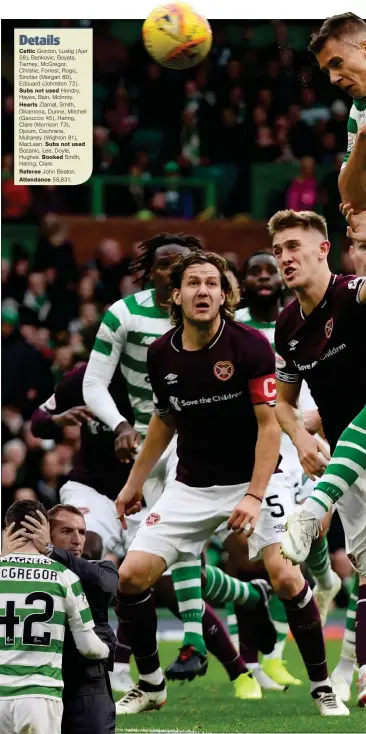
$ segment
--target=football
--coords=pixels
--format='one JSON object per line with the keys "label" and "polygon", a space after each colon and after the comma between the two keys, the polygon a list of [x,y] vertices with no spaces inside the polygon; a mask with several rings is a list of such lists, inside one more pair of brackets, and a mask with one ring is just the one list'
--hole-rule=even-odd
{"label": "football", "polygon": [[206,18],[187,3],[169,3],[157,6],[149,15],[144,22],[142,32],[144,45],[153,59],[163,66],[173,69],[186,69],[194,66],[203,60],[209,52],[212,44],[212,33],[210,25]]}

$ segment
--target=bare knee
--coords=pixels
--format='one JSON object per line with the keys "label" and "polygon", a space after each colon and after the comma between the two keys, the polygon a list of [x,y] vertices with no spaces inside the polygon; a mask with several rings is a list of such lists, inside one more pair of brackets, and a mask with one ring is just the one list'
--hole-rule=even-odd
{"label": "bare knee", "polygon": [[165,561],[161,558],[152,554],[139,552],[130,551],[119,568],[119,590],[123,593],[130,595],[141,593],[155,583],[166,569]]}
{"label": "bare knee", "polygon": [[277,564],[270,569],[267,569],[269,573],[271,583],[275,592],[281,597],[285,599],[291,599],[302,591],[305,582],[299,566],[293,566],[288,562],[283,559],[280,559]]}

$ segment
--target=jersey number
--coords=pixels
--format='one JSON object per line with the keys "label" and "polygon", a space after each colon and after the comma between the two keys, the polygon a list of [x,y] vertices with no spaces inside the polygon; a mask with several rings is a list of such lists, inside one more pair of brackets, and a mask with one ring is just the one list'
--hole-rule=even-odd
{"label": "jersey number", "polygon": [[271,496],[266,498],[267,505],[271,508],[275,508],[275,507],[279,508],[277,512],[272,511],[270,516],[277,518],[283,517],[285,514],[284,508],[283,508],[282,504],[278,501],[279,499],[278,495],[273,495]]}
{"label": "jersey number", "polygon": [[[52,618],[54,611],[54,602],[53,598],[50,594],[43,592],[33,592],[25,598],[25,604],[33,604],[38,601],[46,602],[44,612],[28,614],[23,621],[23,632],[22,643],[25,645],[34,645],[49,646],[51,638],[51,633],[46,631],[42,637],[32,635],[32,625],[37,622],[47,622]],[[20,616],[15,613],[15,601],[7,601],[5,607],[5,615],[0,617],[0,625],[5,625],[5,645],[15,645],[15,626],[20,624],[21,621]]]}

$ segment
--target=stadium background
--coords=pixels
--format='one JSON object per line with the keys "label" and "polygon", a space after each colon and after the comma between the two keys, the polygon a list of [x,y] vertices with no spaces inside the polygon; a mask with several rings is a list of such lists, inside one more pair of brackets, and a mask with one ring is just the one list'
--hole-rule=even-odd
{"label": "stadium background", "polygon": [[[149,58],[141,44],[141,21],[14,21],[2,22],[2,516],[14,499],[37,497],[49,508],[59,501],[59,492],[78,446],[79,428],[67,426],[57,442],[37,439],[30,434],[29,419],[34,409],[50,395],[64,374],[81,358],[108,304],[137,290],[128,269],[140,241],[162,230],[191,232],[201,236],[206,246],[224,253],[240,277],[243,264],[251,252],[269,245],[265,222],[278,208],[313,209],[326,215],[329,227],[334,271],[352,272],[346,249],[344,222],[338,211],[337,176],[347,143],[346,124],[350,101],[321,74],[306,47],[311,31],[320,25],[318,21],[213,21],[213,49],[204,64],[183,73],[162,69]],[[13,27],[53,27],[62,25],[94,27],[94,162],[92,179],[79,187],[15,187],[13,181]],[[329,539],[332,552],[343,546],[343,534],[336,519]],[[347,579],[351,572],[342,553],[333,555],[336,570]],[[345,605],[345,594],[338,596],[338,604]]]}

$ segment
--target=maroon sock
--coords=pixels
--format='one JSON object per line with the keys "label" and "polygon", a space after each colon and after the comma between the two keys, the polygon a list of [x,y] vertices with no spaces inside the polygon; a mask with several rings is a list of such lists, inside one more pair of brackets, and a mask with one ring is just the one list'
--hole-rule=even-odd
{"label": "maroon sock", "polygon": [[115,663],[129,664],[131,655],[131,648],[127,641],[125,631],[125,627],[119,619],[118,624],[116,638],[117,636],[117,642],[115,654]]}
{"label": "maroon sock", "polygon": [[203,635],[208,651],[218,659],[227,671],[230,680],[234,680],[242,673],[248,672],[243,659],[237,651],[232,643],[227,631],[224,625],[211,606],[205,603],[205,610],[202,621],[203,627]]}
{"label": "maroon sock", "polygon": [[240,652],[243,659],[245,660],[246,664],[258,662],[258,648],[255,633],[252,624],[251,616],[243,605],[235,605],[235,611],[238,623],[238,628],[240,648]]}
{"label": "maroon sock", "polygon": [[356,656],[359,667],[366,665],[366,585],[362,584],[359,588],[358,600],[356,614]]}
{"label": "maroon sock", "polygon": [[155,672],[160,666],[156,637],[157,631],[157,619],[154,599],[151,588],[139,594],[133,595],[125,595],[118,590],[117,597],[116,614],[123,625],[126,641],[130,646],[136,662],[139,673],[143,675]]}
{"label": "maroon sock", "polygon": [[310,681],[314,682],[327,680],[328,676],[325,647],[320,617],[318,608],[313,598],[309,585],[306,581],[304,587],[300,593],[291,599],[282,599],[285,607],[289,626],[303,659]]}

